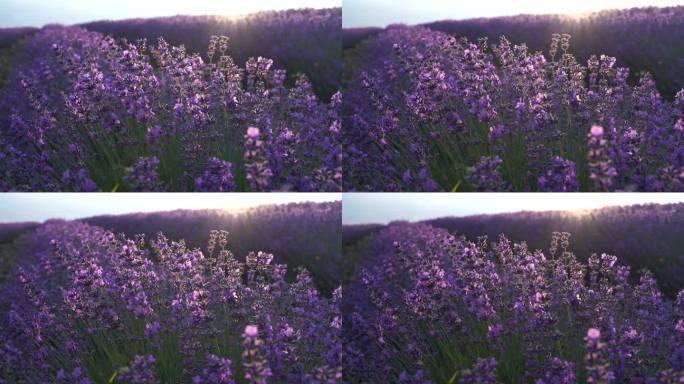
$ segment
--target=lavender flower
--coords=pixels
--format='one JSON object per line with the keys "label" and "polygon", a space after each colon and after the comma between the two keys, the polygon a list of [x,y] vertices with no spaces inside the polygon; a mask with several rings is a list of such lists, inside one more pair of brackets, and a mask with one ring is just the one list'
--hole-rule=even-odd
{"label": "lavender flower", "polygon": [[122,180],[128,183],[133,190],[138,192],[165,191],[168,189],[159,178],[157,172],[157,168],[161,162],[155,157],[153,156],[149,158],[140,157],[134,165],[126,169],[126,173]]}
{"label": "lavender flower", "polygon": [[595,328],[591,328],[587,331],[586,342],[587,354],[585,360],[585,367],[587,371],[587,382],[594,384],[603,384],[612,382],[614,379],[614,375],[610,368],[605,356],[605,352],[606,344],[601,342],[600,339],[601,334],[599,330]]}
{"label": "lavender flower", "polygon": [[97,187],[93,180],[88,177],[88,171],[84,168],[82,168],[77,171],[73,173],[69,170],[64,171],[61,177],[61,182],[65,184],[73,186],[75,191],[92,192],[97,190]]}
{"label": "lavender flower", "polygon": [[244,376],[248,382],[258,384],[265,384],[272,373],[268,366],[268,362],[264,359],[262,349],[263,341],[258,338],[258,327],[255,325],[246,325],[243,335],[243,343],[244,351],[242,356],[243,360],[243,365],[245,373]]}
{"label": "lavender flower", "polygon": [[232,384],[234,383],[231,370],[231,360],[214,355],[209,355],[207,359],[206,367],[202,370],[202,374],[197,376],[193,377],[193,384],[209,383]]}
{"label": "lavender flower", "polygon": [[569,192],[576,192],[579,188],[579,184],[576,179],[577,177],[574,162],[558,157],[553,157],[551,165],[546,174],[539,177],[538,182],[540,191]]}
{"label": "lavender flower", "polygon": [[504,181],[498,169],[502,165],[502,160],[497,156],[492,158],[483,156],[476,165],[468,169],[466,180],[474,186],[477,191],[505,191],[510,189],[509,185]]}
{"label": "lavender flower", "polygon": [[538,379],[534,384],[549,384],[553,383],[564,384],[571,384],[575,383],[575,375],[574,364],[570,362],[562,360],[556,357],[553,357],[550,362],[549,367],[542,378]]}
{"label": "lavender flower", "polygon": [[594,188],[599,191],[609,191],[614,189],[614,180],[618,173],[612,165],[611,161],[606,152],[606,146],[607,142],[604,138],[604,128],[597,125],[591,127],[589,135],[589,149],[588,156],[590,177],[594,184]]}
{"label": "lavender flower", "polygon": [[252,189],[262,191],[268,189],[269,181],[273,174],[266,159],[264,147],[264,142],[260,138],[260,132],[259,128],[253,127],[248,127],[245,137],[245,152],[244,157],[245,159],[246,177]]}
{"label": "lavender flower", "polygon": [[155,378],[155,359],[153,355],[141,356],[136,355],[129,367],[121,369],[118,376],[118,382],[134,384],[154,384],[161,382]]}
{"label": "lavender flower", "polygon": [[226,192],[235,190],[236,186],[233,180],[232,165],[229,161],[223,161],[213,156],[209,161],[207,168],[202,176],[195,179],[195,187],[197,191],[214,192]]}
{"label": "lavender flower", "polygon": [[496,384],[497,382],[495,371],[497,363],[496,358],[486,359],[479,358],[470,370],[464,370],[459,380],[459,384]]}
{"label": "lavender flower", "polygon": [[71,373],[65,373],[64,369],[60,369],[57,373],[55,378],[57,383],[64,383],[85,384],[89,384],[92,382],[88,378],[83,376],[83,371],[80,367],[76,367]]}

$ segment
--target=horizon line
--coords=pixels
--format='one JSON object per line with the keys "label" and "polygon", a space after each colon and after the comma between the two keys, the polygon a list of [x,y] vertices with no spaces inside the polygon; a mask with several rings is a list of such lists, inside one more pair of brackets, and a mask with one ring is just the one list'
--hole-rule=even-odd
{"label": "horizon line", "polygon": [[466,16],[462,18],[446,18],[436,19],[428,21],[416,23],[396,22],[387,23],[383,25],[363,25],[345,26],[343,15],[342,30],[377,28],[383,30],[395,25],[403,25],[411,27],[420,26],[425,26],[429,24],[440,22],[458,22],[480,20],[490,20],[504,18],[512,18],[524,16],[563,16],[572,19],[580,20],[594,14],[609,12],[650,9],[654,8],[661,9],[684,7],[684,3],[679,4],[661,6],[653,5],[648,5],[620,8],[613,7],[596,10],[573,13],[568,12],[564,13],[560,12],[554,13],[555,12],[533,13],[528,12],[514,13],[492,16]]}
{"label": "horizon line", "polygon": [[45,23],[41,25],[33,24],[21,24],[6,26],[0,26],[0,30],[11,29],[18,29],[31,28],[39,30],[52,25],[58,25],[71,27],[100,22],[119,22],[133,20],[150,20],[157,19],[189,16],[190,17],[223,17],[236,20],[243,19],[250,16],[264,13],[297,11],[310,10],[328,10],[341,9],[343,6],[313,6],[276,9],[266,9],[249,12],[221,13],[189,13],[163,14],[155,16],[136,16],[116,18],[96,18],[85,21],[80,21],[75,23],[61,22],[58,21]]}

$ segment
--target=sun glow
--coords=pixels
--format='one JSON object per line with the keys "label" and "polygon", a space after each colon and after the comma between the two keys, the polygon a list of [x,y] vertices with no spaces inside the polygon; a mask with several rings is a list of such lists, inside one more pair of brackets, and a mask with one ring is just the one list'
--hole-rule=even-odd
{"label": "sun glow", "polygon": [[165,3],[165,7],[169,7],[182,10],[180,13],[185,14],[204,15],[202,14],[217,15],[225,15],[229,16],[240,15],[269,10],[281,10],[301,8],[318,8],[337,7],[341,6],[341,0],[264,0],[247,2],[239,1],[221,1],[201,0],[197,1],[173,0]]}
{"label": "sun glow", "polygon": [[581,20],[585,18],[591,14],[591,12],[566,12],[568,13],[564,13],[563,15],[573,20],[577,20],[577,21]]}
{"label": "sun glow", "polygon": [[573,17],[581,17],[585,16],[589,13],[615,9],[625,9],[635,7],[658,6],[666,6],[673,5],[671,1],[648,1],[630,0],[626,1],[622,0],[606,0],[602,1],[588,0],[574,0],[576,1],[550,2],[545,5],[540,5],[540,11],[545,11],[540,13],[558,13],[567,15]]}

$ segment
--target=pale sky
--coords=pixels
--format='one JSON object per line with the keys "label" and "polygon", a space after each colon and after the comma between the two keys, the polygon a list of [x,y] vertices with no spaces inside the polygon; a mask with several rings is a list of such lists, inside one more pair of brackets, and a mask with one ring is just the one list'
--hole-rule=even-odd
{"label": "pale sky", "polygon": [[449,216],[466,216],[480,214],[506,213],[524,211],[542,211],[563,210],[570,211],[599,208],[607,206],[619,206],[649,203],[671,203],[684,202],[684,194],[680,193],[430,193],[344,193],[343,198],[343,225],[372,223],[385,224],[391,221],[400,220],[418,221]]}
{"label": "pale sky", "polygon": [[138,212],[152,212],[182,209],[224,209],[235,212],[261,205],[311,201],[318,202],[337,201],[341,200],[342,193],[122,193],[118,194],[106,193],[0,193],[0,223],[5,222],[42,221],[52,218],[74,219],[106,214],[120,214]]}
{"label": "pale sky", "polygon": [[343,0],[189,0],[57,0],[0,0],[0,28],[8,27],[27,26],[40,27],[49,23],[73,24],[106,19],[114,20],[132,18],[145,18],[163,16],[171,16],[179,14],[188,15],[240,15],[267,10],[281,10],[297,8],[319,8],[340,7]]}
{"label": "pale sky", "polygon": [[394,23],[417,24],[446,19],[463,19],[524,14],[546,14],[551,13],[574,14],[590,12],[608,9],[621,9],[635,7],[684,5],[684,0],[512,0],[364,0],[343,0],[343,28],[374,26],[381,27]]}

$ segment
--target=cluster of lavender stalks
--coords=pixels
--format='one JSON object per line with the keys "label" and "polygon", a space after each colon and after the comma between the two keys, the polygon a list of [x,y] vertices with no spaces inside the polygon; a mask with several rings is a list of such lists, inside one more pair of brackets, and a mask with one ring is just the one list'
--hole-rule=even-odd
{"label": "cluster of lavender stalks", "polygon": [[285,280],[287,265],[272,263],[273,255],[262,252],[250,252],[242,263],[228,250],[228,232],[212,231],[206,251],[187,248],[184,242],[169,241],[161,234],[148,242],[141,236],[133,240],[81,222],[52,221],[38,228],[27,241],[26,257],[18,267],[14,279],[6,284],[2,293],[3,318],[0,323],[0,383],[145,383],[176,382],[209,383],[269,383],[273,382],[334,383],[342,380],[341,314],[338,308],[342,290],[338,288],[329,299],[319,295],[307,271],[300,269],[293,283]]}
{"label": "cluster of lavender stalks", "polygon": [[554,233],[548,252],[530,250],[525,243],[512,244],[503,236],[489,246],[485,237],[473,242],[426,224],[395,223],[372,237],[366,248],[367,263],[345,290],[343,302],[343,338],[346,344],[345,378],[353,382],[443,383],[533,383],[537,384],[614,383],[675,384],[684,379],[684,290],[673,300],[664,297],[650,273],[642,273],[637,284],[630,283],[630,267],[619,265],[615,256],[591,254],[586,263],[580,262],[570,250],[570,233]]}
{"label": "cluster of lavender stalks", "polygon": [[341,187],[341,159],[339,110],[341,94],[336,92],[328,103],[319,102],[307,78],[299,76],[292,87],[285,86],[286,75],[272,60],[260,57],[248,59],[242,68],[226,53],[230,43],[228,37],[212,36],[207,53],[208,62],[180,47],[172,47],[161,38],[151,46],[144,40],[130,43],[81,28],[52,26],[45,28],[24,43],[20,54],[22,58],[0,97],[3,127],[0,131],[0,190],[61,191],[217,191],[252,190],[340,191]]}

